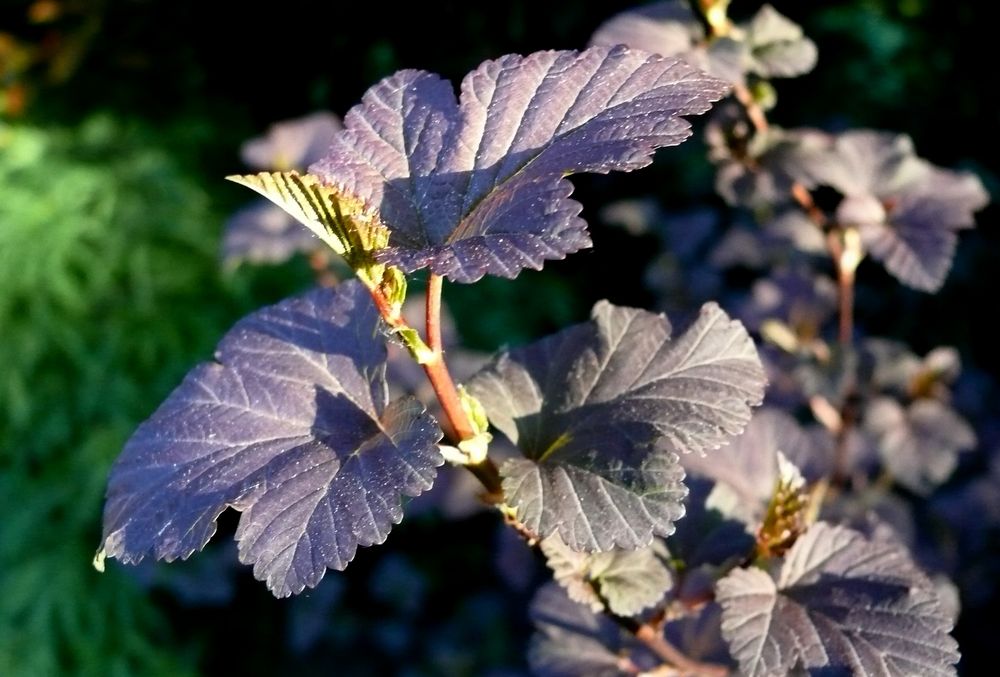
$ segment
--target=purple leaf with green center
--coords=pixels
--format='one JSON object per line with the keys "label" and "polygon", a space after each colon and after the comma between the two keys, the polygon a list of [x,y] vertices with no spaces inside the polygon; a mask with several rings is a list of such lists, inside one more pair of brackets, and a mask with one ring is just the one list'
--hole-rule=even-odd
{"label": "purple leaf with green center", "polygon": [[112,469],[104,515],[103,550],[129,564],[150,554],[165,560],[185,558],[203,547],[215,532],[217,517],[229,506],[243,513],[236,533],[240,556],[277,596],[286,596],[316,585],[328,568],[345,569],[359,547],[383,542],[392,526],[402,518],[401,495],[416,496],[430,488],[442,459],[436,444],[443,433],[415,399],[388,400],[384,376],[386,349],[381,337],[381,320],[364,286],[352,280],[334,290],[320,289],[254,313],[237,323],[218,345],[217,362],[198,365],[129,441]]}
{"label": "purple leaf with green center", "polygon": [[811,675],[856,675],[890,677],[917,675],[954,675],[959,656],[956,643],[948,634],[953,624],[929,579],[914,565],[905,549],[897,544],[870,540],[849,529],[816,523],[790,549],[776,574],[759,569],[736,569],[717,584],[717,600],[723,608],[722,632],[743,673],[751,677],[790,674],[796,669]]}
{"label": "purple leaf with green center", "polygon": [[694,324],[676,340],[671,340],[671,326],[664,316],[601,302],[594,307],[591,320],[525,347],[502,353],[469,383],[469,390],[483,403],[493,425],[518,446],[525,458],[510,459],[501,466],[506,501],[515,508],[519,520],[543,537],[556,532],[571,549],[590,552],[613,548],[636,549],[650,544],[654,534],[669,535],[683,512],[684,485],[677,454],[715,449],[742,431],[763,394],[764,378],[757,352],[742,325],[729,319],[715,304],[706,304]]}
{"label": "purple leaf with green center", "polygon": [[655,149],[679,144],[690,135],[690,124],[679,116],[703,113],[726,92],[728,86],[680,61],[620,47],[597,47],[582,52],[554,51],[505,56],[483,64],[464,79],[457,102],[451,84],[428,72],[402,70],[371,88],[345,118],[345,130],[336,136],[327,156],[309,169],[325,182],[377,209],[391,233],[389,246],[375,254],[379,260],[409,272],[426,267],[457,282],[473,282],[486,274],[514,277],[525,267],[540,269],[546,259],[557,259],[591,245],[585,222],[579,216],[581,205],[569,198],[573,186],[565,178],[572,173],[630,171],[650,164]]}
{"label": "purple leaf with green center", "polygon": [[910,138],[903,135],[866,130],[854,130],[836,137],[832,148],[820,162],[813,163],[810,174],[815,182],[831,186],[845,194],[836,215],[841,225],[858,227],[865,249],[903,283],[920,290],[932,292],[940,288],[950,269],[957,241],[956,230],[974,227],[973,213],[986,206],[989,197],[980,180],[974,174],[940,169],[915,156]]}
{"label": "purple leaf with green center", "polygon": [[339,119],[333,114],[326,112],[318,112],[302,117],[272,124],[265,136],[249,140],[241,147],[241,157],[248,166],[261,170],[276,171],[302,170],[322,157],[329,147],[332,139],[341,126]]}

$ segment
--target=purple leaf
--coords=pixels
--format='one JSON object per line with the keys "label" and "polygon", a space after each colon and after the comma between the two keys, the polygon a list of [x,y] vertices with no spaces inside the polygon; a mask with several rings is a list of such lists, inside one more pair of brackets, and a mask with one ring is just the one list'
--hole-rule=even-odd
{"label": "purple leaf", "polygon": [[814,466],[820,453],[810,435],[789,415],[777,409],[763,408],[755,412],[744,433],[708,457],[690,453],[681,462],[688,474],[707,478],[724,485],[734,493],[739,510],[739,516],[749,524],[754,524],[762,517],[779,478],[778,451],[799,468]]}
{"label": "purple leaf", "polygon": [[739,316],[749,328],[758,331],[767,320],[779,320],[791,329],[799,339],[809,340],[819,337],[824,323],[835,313],[837,298],[835,284],[829,278],[813,272],[806,266],[778,267],[767,277],[760,279],[754,283],[750,297],[740,310]]}
{"label": "purple leaf", "polygon": [[678,57],[690,64],[728,82],[742,82],[749,59],[748,46],[740,41],[720,37],[707,43],[702,23],[685,0],[671,0],[651,4],[622,12],[602,24],[592,36],[590,44],[611,46],[619,44],[670,57]]}
{"label": "purple leaf", "polygon": [[335,138],[329,154],[309,170],[324,181],[378,209],[391,234],[389,246],[378,254],[379,260],[410,272],[424,267],[459,282],[472,282],[487,274],[514,277],[523,267],[540,268],[544,260],[559,258],[590,245],[585,222],[579,217],[580,205],[569,198],[573,186],[564,177],[581,172],[629,171],[648,165],[656,148],[679,144],[690,135],[690,124],[678,116],[704,113],[728,86],[679,61],[623,48],[596,47],[582,52],[560,51],[538,52],[525,57],[512,54],[484,64],[464,78],[458,102],[450,84],[429,73],[404,70],[373,86],[345,118],[345,130]]}
{"label": "purple leaf", "polygon": [[284,121],[272,124],[265,136],[249,140],[241,147],[241,157],[248,166],[261,170],[276,171],[302,170],[320,158],[326,152],[335,133],[341,129],[341,123],[336,116],[327,112],[318,112],[299,118]]}
{"label": "purple leaf", "polygon": [[764,78],[785,77],[794,77],[812,71],[817,59],[817,50],[815,44],[803,35],[801,27],[779,13],[770,5],[763,5],[746,27],[746,41],[750,47],[748,70]]}
{"label": "purple leaf", "polygon": [[763,6],[749,23],[741,25],[728,36],[707,40],[701,20],[686,0],[671,0],[651,4],[625,11],[613,17],[600,26],[591,38],[591,44],[600,45],[622,44],[667,56],[677,56],[702,69],[729,82],[743,83],[747,72],[764,78],[797,76],[807,72],[815,65],[817,52],[814,44],[803,36],[801,28],[768,5]]}
{"label": "purple leaf", "polygon": [[677,454],[715,449],[742,430],[763,393],[763,372],[752,342],[740,323],[731,320],[714,304],[706,304],[692,328],[671,342],[669,323],[664,316],[601,302],[594,307],[591,321],[568,329],[529,346],[502,353],[470,382],[469,389],[485,406],[492,424],[519,447],[525,458],[508,460],[501,468],[507,502],[516,509],[519,520],[544,537],[556,532],[571,549],[592,552],[618,547],[632,550],[649,544],[654,534],[668,535],[683,512],[681,501],[685,494]]}
{"label": "purple leaf", "polygon": [[606,607],[613,613],[620,616],[633,616],[658,603],[672,586],[672,575],[660,558],[668,556],[661,542],[635,550],[618,550],[589,554],[581,553],[568,548],[556,533],[539,542],[555,580],[565,589],[570,598],[579,603],[588,605],[593,611],[600,611]]}
{"label": "purple leaf", "polygon": [[223,259],[230,264],[245,261],[253,263],[280,263],[290,259],[295,253],[315,251],[323,246],[322,241],[285,211],[268,201],[256,201],[232,214],[226,223],[222,246]]}
{"label": "purple leaf", "polygon": [[916,493],[925,495],[950,477],[958,462],[958,453],[973,448],[976,443],[975,433],[967,422],[946,405],[933,399],[919,399],[905,408],[892,398],[880,397],[873,400],[865,410],[864,427],[877,441],[879,451],[883,462],[897,481]]}
{"label": "purple leaf", "polygon": [[540,677],[624,677],[631,674],[637,674],[637,670],[628,670],[625,666],[649,670],[660,663],[646,648],[625,632],[607,616],[595,614],[588,607],[574,602],[556,583],[549,583],[539,589],[531,603],[530,616],[536,628],[528,650],[528,661],[533,673]]}
{"label": "purple leaf", "polygon": [[386,350],[380,338],[381,321],[362,284],[352,281],[332,290],[320,289],[259,311],[241,320],[220,342],[216,362],[198,365],[129,441],[110,474],[102,543],[106,554],[130,564],[149,554],[164,560],[185,558],[203,547],[214,533],[218,516],[229,506],[243,513],[236,533],[241,561],[254,564],[254,572],[280,598],[316,585],[328,568],[344,569],[359,547],[382,542],[402,516],[401,495],[415,496],[430,488],[442,459],[436,445],[442,431],[415,400],[388,401],[384,373]]}
{"label": "purple leaf", "polygon": [[956,230],[974,226],[973,213],[986,205],[989,197],[980,180],[973,174],[940,169],[915,156],[911,140],[907,136],[866,130],[855,130],[839,135],[825,158],[811,167],[810,175],[815,182],[832,186],[846,195],[836,214],[841,225],[858,227],[866,250],[902,282],[917,289],[933,292],[940,288],[950,269],[957,240]]}
{"label": "purple leaf", "polygon": [[953,623],[929,579],[913,564],[905,550],[897,544],[869,540],[848,529],[817,523],[789,550],[779,571],[771,575],[760,569],[736,569],[717,584],[717,600],[723,608],[722,632],[740,666],[741,673],[752,677],[792,673],[797,668],[811,675],[851,674],[868,676],[953,675],[959,656],[956,643],[948,634]]}

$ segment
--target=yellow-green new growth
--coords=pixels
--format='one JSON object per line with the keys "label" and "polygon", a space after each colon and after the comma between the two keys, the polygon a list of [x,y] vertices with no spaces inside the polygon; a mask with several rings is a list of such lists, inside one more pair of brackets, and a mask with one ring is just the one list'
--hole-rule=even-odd
{"label": "yellow-green new growth", "polygon": [[374,261],[372,253],[388,245],[389,231],[382,222],[377,210],[370,207],[356,197],[324,183],[316,176],[289,171],[285,172],[265,172],[247,175],[230,175],[227,179],[251,189],[268,199],[307,227],[338,254],[344,258],[362,281],[371,289],[382,282],[387,267]]}

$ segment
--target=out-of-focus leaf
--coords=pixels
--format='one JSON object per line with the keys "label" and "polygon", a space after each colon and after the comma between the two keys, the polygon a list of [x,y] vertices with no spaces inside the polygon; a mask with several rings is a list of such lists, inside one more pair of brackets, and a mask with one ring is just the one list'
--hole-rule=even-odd
{"label": "out-of-focus leaf", "polygon": [[805,432],[791,416],[776,408],[763,408],[756,411],[743,434],[709,456],[691,454],[684,457],[681,462],[688,474],[707,478],[722,484],[734,494],[732,504],[734,511],[725,513],[727,517],[736,517],[753,526],[762,518],[780,477],[778,455],[779,451],[794,464],[814,465],[813,457],[818,454],[812,437]]}
{"label": "out-of-focus leaf", "polygon": [[314,251],[322,246],[320,240],[285,211],[270,202],[257,201],[235,212],[226,222],[222,245],[222,257],[229,264],[245,261],[252,263],[282,263],[297,253]]}
{"label": "out-of-focus leaf", "polygon": [[623,12],[614,16],[599,26],[591,38],[591,45],[612,45],[621,44],[666,56],[675,56],[728,82],[742,82],[750,57],[748,44],[724,36],[707,42],[702,23],[686,0],[669,0],[650,4]]}
{"label": "out-of-focus leaf", "polygon": [[837,297],[835,283],[824,275],[818,274],[803,266],[778,268],[754,283],[750,297],[741,309],[739,315],[741,320],[752,330],[759,330],[765,322],[777,320],[789,327],[799,340],[811,340],[819,337],[824,324],[833,314],[836,308]]}
{"label": "out-of-focus leaf", "polygon": [[882,461],[898,482],[916,493],[926,495],[950,476],[957,465],[959,452],[973,448],[976,443],[975,433],[967,422],[946,405],[931,399],[920,399],[905,407],[894,399],[887,397],[878,397],[866,406],[863,423],[865,427],[877,440]]}
{"label": "out-of-focus leaf", "polygon": [[760,569],[736,569],[718,583],[717,598],[723,609],[722,631],[744,675],[758,676],[788,674],[797,669],[811,674],[898,675],[954,675],[959,656],[956,642],[947,634],[953,625],[931,582],[920,572],[900,545],[871,541],[848,529],[817,523],[790,549],[778,572],[772,576]]}
{"label": "out-of-focus leaf", "polygon": [[229,506],[243,512],[237,534],[241,561],[254,564],[254,572],[279,596],[287,596],[319,582],[328,567],[344,569],[359,547],[382,542],[402,516],[401,495],[416,496],[430,487],[442,459],[436,445],[442,434],[433,420],[412,400],[387,401],[384,378],[385,346],[379,338],[380,319],[362,284],[351,281],[333,290],[321,289],[252,314],[237,324],[219,343],[218,362],[198,366],[127,443],[110,476],[102,542],[107,555],[132,563],[149,554],[168,560],[184,558],[203,547],[215,531],[217,517]]}
{"label": "out-of-focus leaf", "polygon": [[716,190],[729,204],[750,207],[772,207],[790,203],[792,184],[812,185],[814,168],[824,156],[831,142],[829,135],[814,129],[783,129],[772,125],[766,132],[751,132],[738,109],[721,110],[713,119],[705,131],[710,148],[709,158],[717,165]]}
{"label": "out-of-focus leaf", "polygon": [[507,502],[516,509],[518,519],[543,537],[557,532],[571,549],[592,552],[618,547],[634,549],[648,545],[654,534],[668,535],[683,512],[683,472],[678,463],[678,453],[711,451],[742,430],[763,393],[763,372],[752,342],[740,323],[730,320],[715,304],[706,304],[695,323],[676,340],[670,341],[670,326],[666,317],[601,301],[594,308],[591,321],[568,329],[529,346],[502,353],[470,382],[469,390],[484,404],[492,424],[519,447],[525,458],[508,460],[501,468]]}
{"label": "out-of-focus leaf", "polygon": [[533,673],[539,677],[623,677],[636,674],[637,670],[651,669],[659,663],[645,648],[626,633],[607,616],[595,614],[585,606],[572,601],[557,584],[551,583],[540,588],[531,604],[530,615],[536,629],[529,646],[528,661]]}
{"label": "out-of-focus leaf", "polygon": [[334,135],[342,126],[339,119],[330,112],[317,112],[300,118],[283,121],[271,125],[265,136],[249,140],[241,148],[241,159],[249,166],[259,170],[276,171],[303,170],[311,164],[321,158],[328,148]]}
{"label": "out-of-focus leaf", "polygon": [[748,23],[737,27],[727,35],[707,40],[702,22],[686,0],[671,0],[649,4],[622,12],[603,23],[591,37],[591,44],[600,45],[626,44],[632,47],[669,56],[677,56],[706,71],[729,82],[743,83],[748,72],[764,78],[797,76],[810,71],[816,63],[817,51],[815,45],[803,35],[802,28],[779,13],[771,5],[764,5]]}
{"label": "out-of-focus leaf", "polygon": [[612,45],[621,44],[666,56],[679,56],[691,59],[690,52],[705,39],[705,32],[700,22],[686,0],[670,0],[652,3],[625,11],[610,18],[597,29],[591,38],[591,45]]}
{"label": "out-of-focus leaf", "polygon": [[936,291],[942,284],[950,268],[957,240],[956,230],[974,226],[973,213],[987,205],[988,195],[980,180],[974,174],[940,169],[917,157],[908,136],[868,130],[853,130],[837,136],[831,149],[821,161],[812,164],[809,173],[815,182],[832,186],[846,195],[836,214],[841,225],[857,227],[866,250],[885,264],[886,268],[903,283],[924,291]]}
{"label": "out-of-focus leaf", "polygon": [[611,612],[620,616],[633,616],[659,602],[672,585],[670,572],[659,558],[654,545],[631,551],[616,550],[590,554],[577,552],[567,547],[556,533],[541,541],[541,548],[557,582],[565,588],[570,598],[579,603],[588,605],[594,612],[603,610],[606,604]]}
{"label": "out-of-focus leaf", "polygon": [[377,209],[391,232],[390,245],[379,253],[379,260],[409,272],[424,267],[459,282],[472,282],[487,274],[514,277],[525,267],[540,268],[544,260],[558,258],[591,245],[578,203],[568,198],[573,186],[564,178],[571,173],[628,171],[648,165],[656,148],[679,144],[690,135],[690,125],[679,116],[704,113],[727,89],[725,84],[681,62],[622,47],[595,47],[582,52],[558,51],[538,52],[525,57],[512,54],[484,64],[464,78],[458,102],[450,84],[431,74],[412,70],[399,72],[371,88],[345,118],[345,130],[336,136],[329,154],[309,169],[325,182]]}
{"label": "out-of-focus leaf", "polygon": [[800,26],[778,12],[770,4],[763,5],[746,26],[746,41],[749,46],[749,71],[765,78],[782,77],[794,77],[811,71],[817,61],[817,49],[812,41],[805,37]]}
{"label": "out-of-focus leaf", "polygon": [[686,656],[692,659],[735,668],[735,664],[729,653],[728,647],[721,633],[721,607],[715,602],[704,605],[696,611],[692,611],[681,618],[668,622],[663,629],[667,639]]}

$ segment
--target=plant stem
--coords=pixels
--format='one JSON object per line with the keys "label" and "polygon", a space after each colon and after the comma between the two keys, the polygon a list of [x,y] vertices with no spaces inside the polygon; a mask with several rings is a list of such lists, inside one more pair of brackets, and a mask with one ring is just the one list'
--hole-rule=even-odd
{"label": "plant stem", "polygon": [[669,642],[660,630],[651,623],[642,623],[631,618],[623,617],[607,612],[610,617],[619,625],[631,633],[657,656],[677,669],[680,675],[695,677],[726,677],[730,671],[726,666],[710,663],[706,663],[691,659]]}
{"label": "plant stem", "polygon": [[[476,431],[465,410],[462,406],[458,391],[445,362],[441,329],[441,303],[443,279],[440,275],[429,273],[426,297],[426,330],[428,346],[432,352],[430,360],[422,365],[438,399],[455,439],[458,441],[475,438]],[[491,459],[487,458],[483,462],[466,466],[480,481],[488,491],[490,497],[502,499],[501,481],[498,469]]]}
{"label": "plant stem", "polygon": [[748,117],[756,132],[761,133],[766,133],[770,127],[764,111],[754,98],[752,93],[746,85],[742,83],[733,83],[733,94],[743,107]]}

